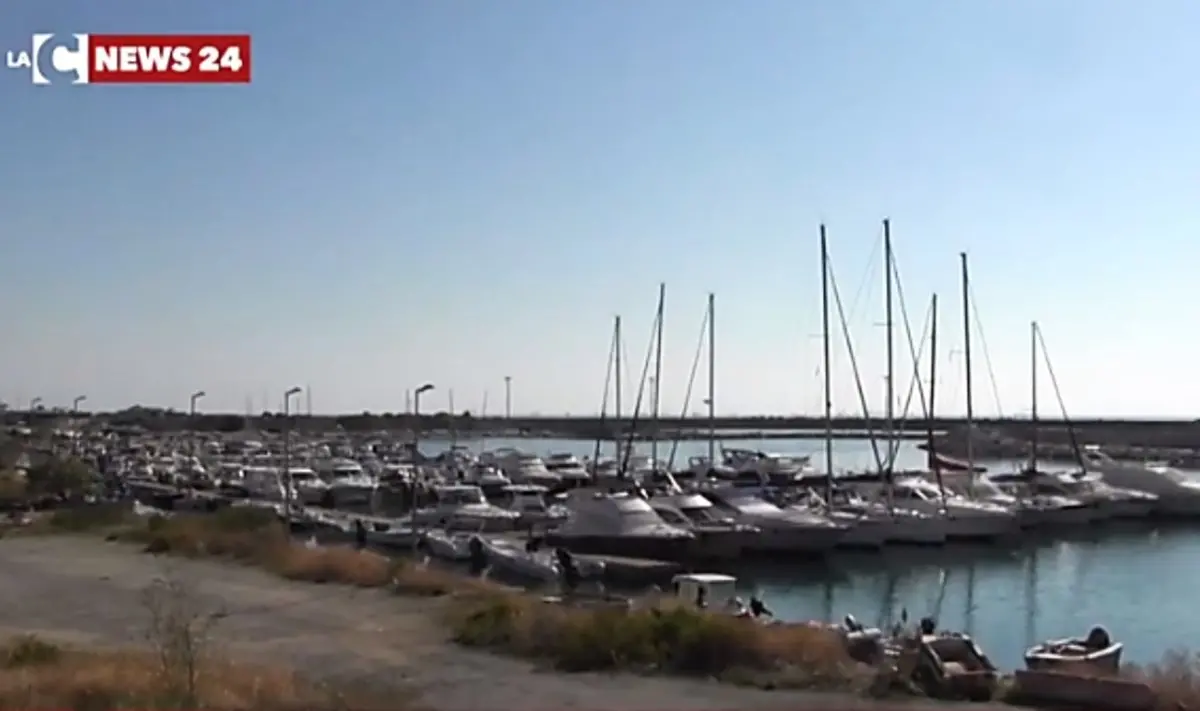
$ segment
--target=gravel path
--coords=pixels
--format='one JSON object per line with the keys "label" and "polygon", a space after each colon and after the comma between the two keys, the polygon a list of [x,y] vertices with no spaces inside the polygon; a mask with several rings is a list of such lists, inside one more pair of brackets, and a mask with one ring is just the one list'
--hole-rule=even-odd
{"label": "gravel path", "polygon": [[522,661],[465,650],[447,642],[436,621],[437,601],[400,598],[380,591],[287,582],[250,568],[207,561],[182,560],[147,555],[125,545],[73,537],[13,537],[0,540],[0,633],[32,632],[68,642],[87,644],[125,644],[143,642],[149,614],[140,593],[157,578],[168,577],[187,585],[205,608],[230,614],[218,627],[218,643],[231,655],[253,661],[283,664],[324,678],[416,689],[423,704],[442,711],[557,711],[582,707],[594,711],[698,711],[712,709],[793,709],[803,706],[846,709],[870,709],[882,706],[863,700],[803,692],[764,691],[698,681],[595,674],[562,674],[539,671]]}

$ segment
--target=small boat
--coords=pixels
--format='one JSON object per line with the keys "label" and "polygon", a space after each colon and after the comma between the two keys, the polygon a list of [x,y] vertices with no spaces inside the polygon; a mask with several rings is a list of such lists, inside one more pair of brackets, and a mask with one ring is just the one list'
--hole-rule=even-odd
{"label": "small boat", "polygon": [[468,561],[470,557],[469,542],[473,534],[460,532],[452,532],[436,529],[430,529],[422,534],[417,548],[423,550],[433,557],[442,560],[454,562]]}
{"label": "small boat", "polygon": [[932,449],[926,449],[927,455],[927,466],[932,470],[937,470],[955,472],[971,472],[981,474],[987,471],[985,467],[976,465],[973,467],[968,462],[945,455]]}
{"label": "small boat", "polygon": [[1037,670],[1108,675],[1115,674],[1119,669],[1123,644],[1114,642],[1105,628],[1098,626],[1092,628],[1084,639],[1064,639],[1048,641],[1034,646],[1027,650],[1025,654],[1026,667],[1030,670]]}
{"label": "small boat", "polygon": [[929,696],[936,698],[983,700],[992,699],[999,675],[996,667],[970,636],[961,633],[939,632],[931,618],[925,618],[921,623],[918,637],[905,639],[903,643],[907,649],[916,652],[911,677]]}

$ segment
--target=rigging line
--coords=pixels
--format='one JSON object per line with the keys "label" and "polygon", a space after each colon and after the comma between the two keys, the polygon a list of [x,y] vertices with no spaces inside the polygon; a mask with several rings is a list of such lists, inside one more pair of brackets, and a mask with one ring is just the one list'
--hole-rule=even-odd
{"label": "rigging line", "polygon": [[1049,357],[1048,350],[1040,326],[1035,326],[1037,338],[1045,365],[1058,403],[1063,420],[1067,425],[1068,434],[1073,453],[1078,463],[1083,466],[1084,460],[1074,427],[1068,415],[1054,369]]}
{"label": "rigging line", "polygon": [[[918,395],[923,416],[928,419],[930,408],[924,393],[924,385],[920,376],[919,368],[921,359],[930,340],[930,334],[933,317],[933,307],[932,302],[927,309],[919,342],[914,345],[907,323],[905,324],[911,356],[914,366],[914,372],[911,378],[898,425],[895,430],[902,431],[909,418],[909,413],[914,395]],[[894,459],[898,454],[899,446],[892,454],[893,461],[889,463],[894,465]]]}
{"label": "rigging line", "polygon": [[[681,420],[686,419],[695,382],[707,340],[710,323],[707,309],[703,320],[700,335],[686,387],[681,414]],[[678,433],[672,444],[667,463],[667,470],[673,470],[673,465],[680,441]]]}
{"label": "rigging line", "polygon": [[975,324],[975,328],[985,361],[985,367],[988,375],[993,396],[996,401],[997,413],[1000,418],[1004,417],[1002,404],[1000,398],[999,390],[982,323],[977,306],[977,300],[973,286],[969,284],[968,289],[970,297],[970,305]]}
{"label": "rigging line", "polygon": [[646,382],[652,362],[655,349],[655,336],[663,318],[663,303],[660,297],[658,304],[655,318],[652,323],[651,336],[648,342],[647,350],[636,396],[633,411],[631,415],[629,432],[618,470],[618,479],[624,479],[627,471],[640,414],[640,410],[646,387]]}
{"label": "rigging line", "polygon": [[874,240],[872,248],[867,260],[863,275],[860,279],[859,285],[852,301],[850,309],[848,313],[847,319],[852,320],[856,314],[858,308],[863,302],[863,298],[869,295],[867,289],[872,288],[877,280],[871,278],[876,259],[878,258],[883,242],[882,238]]}
{"label": "rigging line", "polygon": [[[928,419],[932,404],[927,401],[920,370],[920,363],[926,345],[929,341],[934,316],[932,301],[927,310],[918,347],[914,346],[912,330],[897,262],[893,258],[892,269],[897,298],[901,311],[902,322],[913,368],[913,372],[902,411],[900,423],[901,429],[907,421],[914,392],[919,396],[922,414]],[[898,453],[899,447],[892,449],[890,465],[894,465],[894,460]]]}
{"label": "rigging line", "polygon": [[598,429],[594,447],[593,462],[599,461],[600,452],[602,439],[606,439],[603,435],[604,427],[607,421],[607,410],[613,378],[614,369],[618,346],[617,332],[615,324],[611,340],[607,364],[599,419],[600,425]]}
{"label": "rigging line", "polygon": [[[830,259],[827,253],[826,264],[822,267],[828,270],[830,289],[833,295],[845,345],[849,356],[858,396],[864,415],[864,421],[867,436],[871,444],[873,455],[879,471],[883,471],[883,463],[876,440],[871,422],[868,404],[849,329],[846,321],[840,293]],[[825,339],[829,337],[829,333],[824,335]]]}

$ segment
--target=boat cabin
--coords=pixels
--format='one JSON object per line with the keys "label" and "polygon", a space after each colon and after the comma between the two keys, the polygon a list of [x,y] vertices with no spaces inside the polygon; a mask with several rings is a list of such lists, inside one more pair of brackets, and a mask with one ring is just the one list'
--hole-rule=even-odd
{"label": "boat cabin", "polygon": [[689,573],[673,576],[672,585],[675,596],[686,603],[697,604],[702,600],[707,609],[718,610],[730,608],[737,604],[736,586],[737,578],[728,575],[713,573]]}

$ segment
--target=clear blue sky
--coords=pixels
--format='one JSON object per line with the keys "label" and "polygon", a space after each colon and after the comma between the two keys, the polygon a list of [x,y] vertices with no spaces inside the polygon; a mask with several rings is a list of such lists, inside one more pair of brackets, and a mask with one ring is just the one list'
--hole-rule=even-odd
{"label": "clear blue sky", "polygon": [[[252,32],[255,81],[247,87],[31,87],[20,71],[1,74],[0,295],[5,305],[0,350],[0,399],[64,404],[84,392],[94,408],[118,408],[135,402],[185,408],[192,389],[207,390],[206,410],[260,409],[292,385],[311,385],[316,411],[402,410],[405,388],[434,381],[424,407],[443,408],[452,387],[458,408],[502,410],[504,375],[512,376],[515,412],[597,412],[614,313],[625,316],[631,382],[642,364],[659,282],[668,283],[663,410],[679,411],[709,290],[717,293],[717,409],[727,413],[820,412],[820,298],[817,225],[828,222],[835,271],[849,317],[868,396],[876,409],[883,401],[881,219],[890,216],[910,317],[919,327],[931,292],[941,295],[939,411],[964,409],[957,253],[970,252],[973,288],[1003,413],[1029,410],[1029,320],[1039,319],[1071,414],[1194,415],[1200,403],[1196,325],[1200,167],[1200,3],[1055,0],[764,0],[240,1],[25,0],[6,3],[0,40],[6,50],[26,47],[29,32]],[[835,410],[858,413],[853,374],[837,331]],[[974,347],[976,411],[993,414],[998,407],[978,337]],[[1058,408],[1043,371],[1042,411]],[[898,357],[899,381],[912,370]]]}

